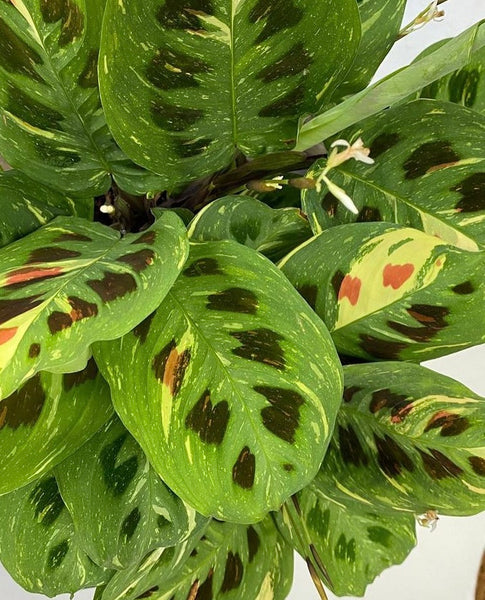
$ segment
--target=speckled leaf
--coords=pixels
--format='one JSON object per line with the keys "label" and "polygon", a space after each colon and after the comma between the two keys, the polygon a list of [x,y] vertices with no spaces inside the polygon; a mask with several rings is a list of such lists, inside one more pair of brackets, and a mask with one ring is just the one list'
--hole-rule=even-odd
{"label": "speckled leaf", "polygon": [[[453,102],[474,110],[485,115],[485,48],[483,48],[472,56],[471,60],[466,66],[427,86],[420,92],[420,97],[425,98],[433,98]],[[449,40],[441,40],[422,53],[418,59],[441,47],[441,46]]]}
{"label": "speckled leaf", "polygon": [[325,104],[351,64],[361,33],[355,0],[220,0],[148,0],[142,3],[137,0],[108,0],[101,47],[100,74],[101,93],[110,128],[119,144],[133,160],[161,175],[169,188],[225,168],[234,160],[237,148],[250,157],[289,148],[296,133],[298,119],[302,113],[312,111]]}
{"label": "speckled leaf", "polygon": [[[467,109],[440,101],[420,100],[381,113],[342,133],[342,137],[352,141],[361,136],[370,149],[376,164],[368,165],[354,161],[348,161],[330,173],[332,181],[344,188],[354,201],[360,213],[356,216],[349,211],[325,188],[319,194],[314,190],[305,190],[302,194],[302,206],[316,232],[330,226],[353,221],[385,221],[394,222],[420,229],[449,243],[467,250],[474,250],[485,247],[485,117]],[[316,162],[309,175],[317,174],[322,167]]]}
{"label": "speckled leaf", "polygon": [[320,477],[298,494],[298,509],[292,514],[285,505],[282,512],[282,524],[285,537],[289,537],[295,548],[305,560],[313,562],[316,575],[338,596],[363,596],[367,587],[384,570],[396,564],[400,564],[409,554],[416,544],[416,524],[414,516],[400,513],[386,513],[374,506],[357,506],[354,501],[347,502],[340,497],[334,498],[332,493],[335,483],[326,486],[327,481]]}
{"label": "speckled leaf", "polygon": [[72,520],[59,492],[55,477],[50,472],[34,483],[6,495],[0,497],[0,517],[2,524],[0,531],[0,560],[13,578],[27,591],[41,593],[51,597],[61,593],[74,593],[80,589],[92,587],[104,583],[110,579],[111,573],[94,564],[84,552],[80,549]]}
{"label": "speckled leaf", "polygon": [[18,171],[11,170],[6,172],[0,172],[0,248],[32,232],[59,215],[75,215],[90,218],[92,213],[93,199],[87,200],[73,199],[34,182]]}
{"label": "speckled leaf", "polygon": [[104,193],[110,186],[110,173],[114,174],[117,181],[123,189],[134,192],[161,189],[160,178],[131,163],[115,144],[107,127],[98,92],[97,67],[101,27],[106,0],[12,0],[0,2],[0,153],[13,166],[22,170],[34,179],[63,191],[91,194]]}
{"label": "speckled leaf", "polygon": [[353,125],[399,102],[437,80],[461,68],[473,60],[475,55],[485,47],[485,21],[481,21],[430,54],[381,80],[370,87],[352,96],[340,104],[301,125],[295,149],[301,151],[309,148]]}
{"label": "speckled leaf", "polygon": [[[283,501],[313,478],[323,457],[340,401],[340,367],[332,342],[323,323],[296,293],[278,269],[257,252],[231,241],[193,244],[189,260],[175,286],[155,314],[122,340],[96,346],[96,358],[110,384],[116,409],[163,479],[178,495],[203,514],[242,523],[260,520],[267,511],[278,509]],[[136,353],[137,361],[128,371],[126,365]]]}
{"label": "speckled leaf", "polygon": [[333,98],[334,100],[359,91],[367,86],[380,65],[396,41],[401,27],[407,0],[357,0],[362,24],[362,36],[358,50],[352,66],[346,76],[345,81],[340,84]]}
{"label": "speckled leaf", "polygon": [[445,355],[485,341],[485,322],[483,312],[485,296],[485,252],[469,252],[444,244],[440,239],[417,230],[384,223],[358,223],[331,228],[323,232],[286,257],[281,264],[284,273],[324,320],[340,353],[370,360],[387,359],[409,360],[418,362]]}
{"label": "speckled leaf", "polygon": [[127,235],[123,238],[115,231],[98,223],[93,223],[77,218],[60,217],[28,236],[0,250],[0,399],[8,396],[23,382],[39,371],[66,372],[79,370],[85,366],[89,355],[89,345],[94,341],[112,339],[125,334],[157,307],[175,280],[186,259],[188,246],[184,225],[175,214],[166,212],[144,233]]}
{"label": "speckled leaf", "polygon": [[115,418],[105,425],[102,430],[78,451],[56,468],[55,472],[63,498],[73,518],[81,546],[96,564],[111,568],[122,569],[140,561],[149,551],[159,547],[173,546],[187,538],[204,518],[196,514],[194,510],[187,506],[169,490],[150,466],[144,453],[119,420]]}
{"label": "speckled leaf", "polygon": [[[108,386],[98,373],[95,363],[92,359],[83,371],[63,375],[40,372],[30,379],[9,397],[0,402],[0,455],[2,459],[0,463],[0,494],[7,493],[28,483],[39,477],[74,452],[92,436],[109,418],[113,411]],[[35,354],[41,347],[37,344],[32,344],[31,353]]]}
{"label": "speckled leaf", "polygon": [[341,495],[344,502],[356,501],[365,510],[373,506],[419,514],[434,510],[446,515],[473,515],[485,509],[485,443],[483,434],[485,418],[485,401],[460,383],[420,366],[407,363],[388,362],[375,364],[352,365],[344,368],[345,380],[344,403],[338,417],[338,422],[330,448],[315,484],[324,489],[331,488]]}
{"label": "speckled leaf", "polygon": [[188,230],[189,238],[193,241],[214,241],[231,239],[256,250],[274,261],[278,260],[294,248],[309,238],[312,234],[310,227],[307,220],[300,210],[295,208],[273,209],[253,198],[241,196],[233,196],[219,199],[213,202],[200,212],[191,223]]}
{"label": "speckled leaf", "polygon": [[102,593],[96,596],[97,600],[137,600],[143,598],[154,600],[223,600],[285,600],[290,590],[293,572],[293,553],[291,548],[278,533],[270,517],[260,523],[247,527],[225,523],[212,522],[203,536],[190,553],[188,559],[173,568],[166,555],[169,550],[162,554],[158,550],[139,567],[115,575]]}

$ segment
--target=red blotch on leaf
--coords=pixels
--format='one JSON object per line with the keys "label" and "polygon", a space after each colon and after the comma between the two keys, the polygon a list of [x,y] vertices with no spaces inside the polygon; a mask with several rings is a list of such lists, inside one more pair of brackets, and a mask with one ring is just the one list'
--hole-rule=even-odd
{"label": "red blotch on leaf", "polygon": [[12,327],[14,328],[10,328],[0,329],[0,345],[7,343],[8,341],[14,337],[18,329],[18,327]]}
{"label": "red blotch on leaf", "polygon": [[387,264],[383,271],[383,283],[384,287],[391,286],[395,290],[399,289],[412,275],[415,268],[413,264],[407,263],[408,264],[398,265]]}
{"label": "red blotch on leaf", "polygon": [[28,267],[26,268],[18,269],[10,274],[7,279],[7,286],[9,286],[25,282],[59,275],[63,273],[63,269],[59,267],[45,268],[34,268]]}
{"label": "red blotch on leaf", "polygon": [[354,307],[357,303],[359,298],[362,282],[358,277],[354,278],[347,274],[344,278],[340,287],[338,298],[339,301],[346,297]]}

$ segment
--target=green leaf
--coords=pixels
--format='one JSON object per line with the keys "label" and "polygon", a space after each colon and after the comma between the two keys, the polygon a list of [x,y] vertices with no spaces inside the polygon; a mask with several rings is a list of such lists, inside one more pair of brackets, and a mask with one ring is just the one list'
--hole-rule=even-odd
{"label": "green leaf", "polygon": [[268,0],[152,0],[141,3],[137,0],[108,0],[101,45],[100,76],[101,93],[109,125],[117,141],[132,159],[162,176],[166,187],[171,188],[227,167],[235,158],[237,149],[251,157],[286,149],[296,134],[298,118],[303,112],[311,112],[325,104],[351,64],[360,35],[358,12],[355,0],[279,0],[275,3]]}
{"label": "green leaf", "polygon": [[188,559],[177,564],[167,550],[163,552],[156,551],[140,565],[125,572],[117,573],[103,591],[95,597],[99,600],[134,600],[140,598],[181,600],[196,599],[205,600],[226,598],[230,600],[284,600],[290,591],[293,571],[293,551],[278,533],[270,517],[260,523],[247,527],[225,523],[212,522],[204,535],[192,550]]}
{"label": "green leaf", "polygon": [[[97,362],[110,383],[116,409],[125,424],[146,452],[151,463],[171,489],[202,514],[243,523],[256,521],[270,510],[278,509],[283,501],[313,478],[323,458],[340,400],[340,365],[326,328],[276,268],[263,256],[232,241],[193,244],[189,261],[173,289],[157,311],[131,334],[116,342],[95,346]],[[135,354],[138,359],[129,370],[125,366]]]}
{"label": "green leaf", "polygon": [[432,510],[448,515],[466,516],[475,514],[485,509],[485,447],[483,433],[485,418],[485,401],[460,383],[420,366],[407,363],[388,362],[375,364],[352,365],[344,368],[345,380],[344,403],[338,417],[338,422],[330,448],[316,482],[319,487],[335,490],[346,503],[354,501],[364,510],[379,507],[417,514]]}
{"label": "green leaf", "polygon": [[95,436],[77,452],[57,467],[55,472],[63,498],[73,518],[80,543],[87,554],[99,565],[110,568],[123,569],[139,561],[150,551],[156,548],[176,545],[186,539],[205,519],[196,514],[194,510],[187,506],[169,490],[150,466],[144,453],[118,419],[114,418]]}
{"label": "green leaf", "polygon": [[400,30],[406,5],[406,0],[358,0],[359,11],[362,24],[362,35],[359,48],[351,68],[347,73],[345,80],[338,88],[334,97],[342,98],[346,95],[353,94],[367,87],[378,68],[396,41]]}
{"label": "green leaf", "polygon": [[29,177],[65,192],[88,194],[103,194],[110,186],[110,173],[115,173],[117,181],[122,188],[133,193],[161,188],[160,179],[130,162],[115,144],[108,129],[100,102],[97,77],[97,68],[101,27],[106,0],[15,0],[15,2],[0,2],[0,154],[13,166],[25,172]]}
{"label": "green leaf", "polygon": [[[304,190],[302,194],[302,207],[317,233],[328,226],[356,221],[388,221],[410,226],[438,237],[445,242],[467,250],[477,250],[485,244],[485,117],[453,104],[429,100],[419,100],[381,113],[344,132],[341,136],[351,141],[361,137],[370,148],[375,164],[369,165],[351,160],[331,171],[330,178],[351,196],[359,210],[359,215],[353,215],[325,188],[319,194],[314,190]],[[312,167],[309,177],[318,175],[324,163],[320,162]]]}
{"label": "green leaf", "polygon": [[427,56],[392,74],[329,110],[315,117],[301,126],[295,150],[305,150],[338,133],[350,126],[395,104],[444,76],[468,64],[471,58],[485,46],[485,21],[481,21]]}
{"label": "green leaf", "polygon": [[75,215],[90,218],[92,210],[89,206],[94,204],[92,199],[87,200],[73,199],[41,185],[15,170],[0,173],[0,212],[2,216],[0,224],[0,247],[5,246],[19,238],[23,237],[58,216],[63,215]]}
{"label": "green leaf", "polygon": [[214,201],[201,211],[191,223],[188,230],[189,238],[193,241],[214,241],[231,239],[260,252],[272,260],[277,261],[294,248],[311,237],[311,230],[307,220],[300,210],[292,208],[279,209],[275,210],[253,198],[242,196],[230,196]]}
{"label": "green leaf", "polygon": [[283,512],[283,531],[292,541],[295,548],[306,561],[315,562],[315,571],[320,578],[337,596],[363,596],[367,587],[384,570],[393,565],[401,563],[409,554],[416,544],[415,523],[415,516],[397,513],[386,513],[374,506],[357,505],[351,499],[337,498],[332,494],[333,480],[329,487],[324,477],[319,477],[298,494],[298,510],[292,514],[285,505]]}
{"label": "green leaf", "polygon": [[[420,94],[420,98],[433,98],[452,102],[474,110],[485,115],[485,47],[472,55],[470,62],[460,69],[442,78],[423,88]],[[449,40],[441,40],[422,53],[417,60],[440,47]]]}
{"label": "green leaf", "polygon": [[11,576],[27,591],[44,594],[51,597],[61,593],[74,593],[81,589],[103,584],[110,579],[111,573],[94,564],[80,548],[72,520],[60,495],[55,477],[50,473],[33,483],[9,494],[0,496],[0,517],[3,524],[0,530],[0,560]]}
{"label": "green leaf", "polygon": [[0,399],[9,395],[23,382],[42,369],[57,372],[75,371],[84,367],[89,357],[89,345],[96,340],[114,339],[128,332],[158,306],[174,282],[186,259],[188,247],[184,225],[176,215],[167,212],[148,230],[140,234],[129,234],[123,238],[115,231],[98,223],[90,223],[82,219],[60,217],[28,236],[0,250]]}
{"label": "green leaf", "polygon": [[22,387],[0,403],[0,455],[2,459],[0,466],[0,494],[7,493],[28,483],[42,475],[82,446],[109,418],[113,411],[108,387],[99,374],[95,364],[92,359],[83,371],[63,375],[44,372],[38,373],[21,386]]}
{"label": "green leaf", "polygon": [[404,228],[386,223],[357,223],[332,228],[311,239],[285,258],[280,265],[284,273],[324,320],[340,353],[370,359],[393,359],[421,361],[445,355],[485,341],[485,323],[483,318],[485,253],[465,251],[445,244],[438,238],[410,228]]}

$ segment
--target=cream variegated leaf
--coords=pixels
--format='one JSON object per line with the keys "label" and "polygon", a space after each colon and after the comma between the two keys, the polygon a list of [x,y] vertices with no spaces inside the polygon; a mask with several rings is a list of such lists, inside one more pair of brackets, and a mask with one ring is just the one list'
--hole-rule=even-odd
{"label": "cream variegated leaf", "polygon": [[300,210],[292,208],[273,209],[261,202],[253,198],[241,196],[234,196],[219,199],[211,203],[196,216],[189,225],[188,232],[191,241],[213,241],[231,239],[256,250],[274,261],[278,260],[294,248],[311,237],[311,230],[308,221]]}
{"label": "cream variegated leaf", "polygon": [[0,465],[0,495],[14,490],[38,478],[77,450],[108,420],[113,411],[108,387],[100,375],[92,358],[84,370],[63,375],[44,372],[37,373],[12,394],[0,402],[0,454],[2,458]]}
{"label": "cream variegated leaf", "polygon": [[0,248],[34,231],[57,216],[66,215],[74,215],[91,219],[94,199],[75,199],[55,191],[32,180],[18,171],[11,170],[6,172],[0,172]]}
{"label": "cream variegated leaf", "polygon": [[182,221],[174,213],[166,212],[144,233],[121,235],[111,228],[74,217],[60,217],[28,236],[0,250],[0,399],[8,396],[20,385],[39,371],[66,372],[79,370],[85,366],[89,355],[89,346],[94,341],[119,337],[128,332],[158,306],[178,275],[186,259],[188,244]]}
{"label": "cream variegated leaf", "polygon": [[169,189],[228,167],[236,159],[237,150],[250,157],[292,148],[300,115],[326,105],[351,64],[361,34],[356,0],[276,0],[148,0],[142,3],[137,0],[108,0],[101,45],[100,75],[101,95],[110,128],[121,147],[136,162],[159,174]]}
{"label": "cream variegated leaf", "polygon": [[[257,252],[231,241],[192,244],[189,260],[173,289],[158,309],[132,332],[119,341],[95,345],[95,357],[111,387],[114,405],[124,423],[143,448],[154,467],[171,489],[202,514],[236,522],[249,523],[260,519],[270,510],[277,510],[283,501],[313,478],[323,457],[340,402],[340,367],[332,342],[323,323],[298,295],[278,269]],[[129,370],[125,364],[137,357]]]}
{"label": "cream variegated leaf", "polygon": [[31,484],[9,494],[0,496],[0,517],[4,525],[0,528],[0,560],[13,579],[27,591],[52,597],[62,593],[73,594],[81,589],[89,588],[106,583],[113,573],[96,565],[80,547],[72,519],[63,501],[54,475],[50,472]]}
{"label": "cream variegated leaf", "polygon": [[269,516],[263,521],[249,527],[213,521],[199,540],[173,550],[156,551],[134,568],[116,574],[105,588],[96,593],[95,600],[134,600],[145,598],[152,600],[206,600],[227,598],[231,600],[284,600],[290,591],[293,572],[293,553],[291,548],[279,534]]}
{"label": "cream variegated leaf", "polygon": [[[349,161],[332,170],[329,177],[350,195],[359,211],[356,216],[347,210],[324,185],[321,191],[307,190],[302,192],[302,209],[307,214],[313,229],[317,233],[328,227],[350,222],[381,221],[393,222],[417,228],[460,248],[473,251],[485,248],[485,117],[465,108],[441,101],[419,100],[383,112],[340,134],[352,142],[361,136],[369,148],[374,164],[368,165],[361,162]],[[317,177],[325,163],[317,160],[307,177]]]}
{"label": "cream variegated leaf", "polygon": [[63,498],[73,519],[80,545],[95,563],[104,567],[122,570],[138,562],[154,548],[174,546],[182,542],[205,524],[206,520],[179,499],[162,481],[149,464],[144,453],[116,416],[78,451],[56,468],[55,473]]}
{"label": "cream variegated leaf", "polygon": [[24,172],[33,179],[62,191],[80,194],[101,194],[109,190],[111,174],[123,189],[134,193],[162,189],[160,178],[135,165],[120,151],[109,132],[99,98],[97,69],[101,30],[106,0],[11,0],[0,2],[0,154],[13,166]]}
{"label": "cream variegated leaf", "polygon": [[418,362],[448,354],[480,343],[485,340],[485,321],[483,317],[485,252],[466,251],[446,244],[438,238],[414,229],[401,227],[387,223],[356,223],[327,229],[301,246],[283,260],[280,265],[284,273],[324,320],[340,353],[369,360],[398,359]]}
{"label": "cream variegated leaf", "polygon": [[402,362],[385,362],[373,364],[351,365],[344,368],[345,382],[344,400],[329,451],[314,484],[323,489],[332,489],[336,500],[352,505],[352,510],[366,510],[377,507],[384,511],[402,511],[417,515],[435,511],[439,514],[463,516],[476,514],[485,509],[485,447],[483,433],[483,424],[485,417],[485,400],[458,382],[420,366]]}

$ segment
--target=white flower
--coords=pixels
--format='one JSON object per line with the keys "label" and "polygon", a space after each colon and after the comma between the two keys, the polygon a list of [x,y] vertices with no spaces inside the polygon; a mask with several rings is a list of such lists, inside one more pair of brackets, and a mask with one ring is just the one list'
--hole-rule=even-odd
{"label": "white flower", "polygon": [[[374,164],[375,161],[370,157],[370,149],[365,147],[362,139],[360,138],[351,145],[347,140],[339,139],[332,143],[331,147],[334,149],[329,158],[326,166],[330,169],[335,167],[351,159],[368,164]],[[342,152],[338,152],[337,148],[340,146],[346,148]]]}

